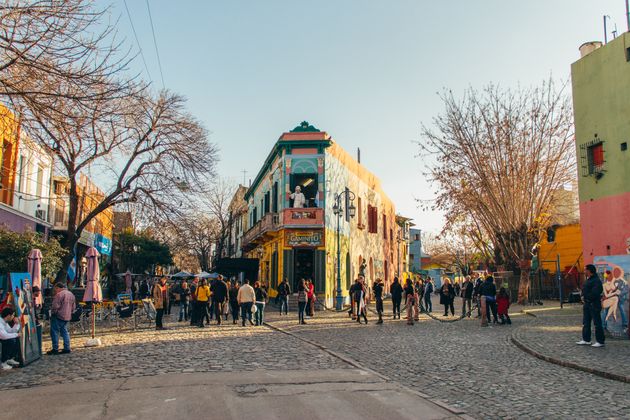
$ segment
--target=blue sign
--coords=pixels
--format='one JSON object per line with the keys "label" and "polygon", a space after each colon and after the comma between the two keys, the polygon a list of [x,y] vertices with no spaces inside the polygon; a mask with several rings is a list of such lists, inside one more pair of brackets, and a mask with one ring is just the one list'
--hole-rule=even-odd
{"label": "blue sign", "polygon": [[101,255],[111,255],[112,251],[112,240],[100,234],[96,234],[94,240],[94,246]]}

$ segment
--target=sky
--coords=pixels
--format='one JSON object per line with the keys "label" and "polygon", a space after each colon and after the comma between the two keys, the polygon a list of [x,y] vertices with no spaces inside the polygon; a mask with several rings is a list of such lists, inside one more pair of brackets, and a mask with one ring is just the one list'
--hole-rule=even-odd
{"label": "sky", "polygon": [[[320,0],[316,2],[297,0],[235,0],[181,1],[149,0],[165,88],[187,96],[190,110],[210,132],[210,140],[220,147],[219,175],[243,183],[243,170],[247,170],[246,181],[254,178],[278,137],[305,120],[331,135],[333,139],[353,155],[361,148],[361,163],[380,178],[385,191],[394,202],[398,213],[413,219],[419,229],[437,233],[444,223],[440,212],[420,210],[417,199],[431,200],[435,193],[422,171],[427,165],[417,155],[421,124],[429,125],[443,108],[437,93],[448,88],[457,96],[469,87],[480,88],[492,82],[506,88],[536,85],[551,77],[560,81],[570,81],[570,64],[579,58],[578,48],[583,42],[604,39],[603,15],[609,15],[609,38],[616,23],[619,34],[627,30],[624,0],[432,0]],[[136,42],[123,0],[112,1],[111,17],[118,18],[118,31],[136,53],[141,49],[149,71],[138,57],[130,70],[138,72],[158,89],[162,85],[146,0],[126,0],[138,38]]]}

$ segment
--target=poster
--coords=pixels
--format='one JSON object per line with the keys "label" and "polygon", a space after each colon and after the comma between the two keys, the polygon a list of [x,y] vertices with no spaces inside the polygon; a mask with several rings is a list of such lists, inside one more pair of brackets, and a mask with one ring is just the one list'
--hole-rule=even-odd
{"label": "poster", "polygon": [[323,237],[323,231],[319,230],[311,230],[307,231],[303,230],[296,231],[287,231],[285,238],[285,247],[296,247],[301,246],[318,247],[323,246],[324,242]]}
{"label": "poster", "polygon": [[630,279],[630,255],[615,255],[611,256],[603,256],[595,257],[594,264],[603,283],[602,312],[602,321],[606,332],[613,337],[618,338],[628,338],[628,329],[629,303],[628,299]]}
{"label": "poster", "polygon": [[22,365],[26,365],[40,358],[41,358],[41,334],[36,323],[33,304],[30,275],[27,273],[9,273],[9,280],[17,319],[20,324],[19,343],[20,347],[19,355]]}

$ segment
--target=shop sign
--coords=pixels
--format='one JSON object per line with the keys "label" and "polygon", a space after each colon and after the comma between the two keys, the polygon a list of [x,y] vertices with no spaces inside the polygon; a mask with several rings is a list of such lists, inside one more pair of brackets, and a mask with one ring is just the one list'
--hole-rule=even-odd
{"label": "shop sign", "polygon": [[323,234],[322,230],[299,230],[295,231],[287,231],[285,238],[285,246],[289,247],[304,246],[318,247],[324,244]]}

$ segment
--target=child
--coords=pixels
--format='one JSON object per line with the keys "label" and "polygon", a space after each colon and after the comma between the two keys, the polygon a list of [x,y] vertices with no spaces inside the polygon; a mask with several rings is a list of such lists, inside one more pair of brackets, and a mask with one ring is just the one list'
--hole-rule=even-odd
{"label": "child", "polygon": [[508,313],[508,309],[510,305],[510,298],[505,288],[501,287],[498,295],[496,299],[498,310],[498,314],[502,325],[506,324],[511,325],[511,321]]}

